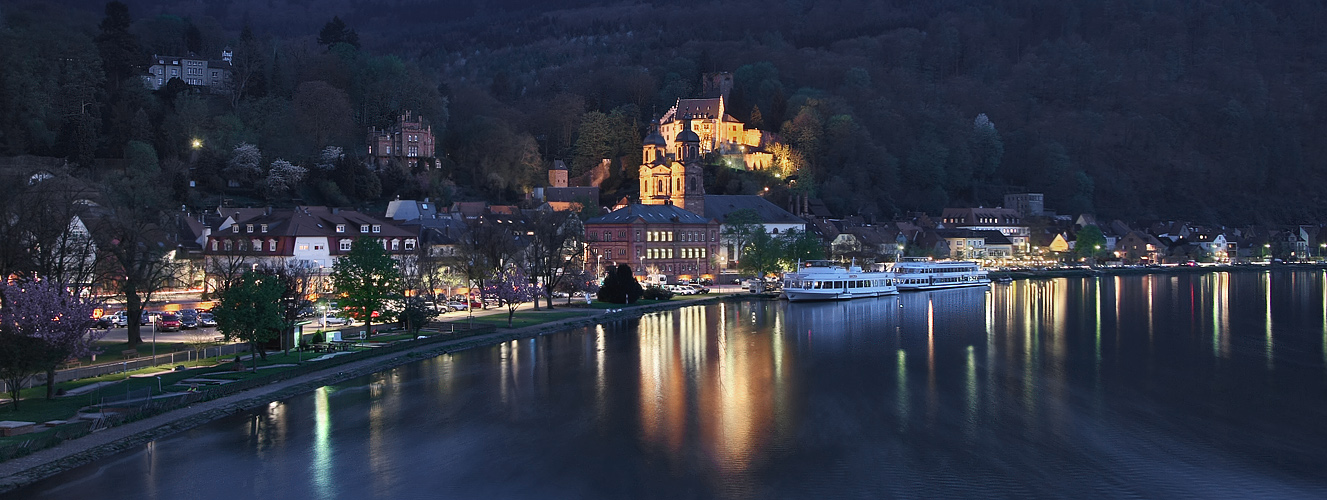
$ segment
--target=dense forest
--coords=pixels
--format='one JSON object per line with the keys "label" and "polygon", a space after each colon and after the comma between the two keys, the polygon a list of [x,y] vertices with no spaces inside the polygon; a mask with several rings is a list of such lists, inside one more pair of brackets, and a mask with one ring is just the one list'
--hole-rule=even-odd
{"label": "dense forest", "polygon": [[[645,127],[679,98],[697,94],[703,72],[734,72],[731,114],[751,125],[778,132],[790,147],[795,184],[712,166],[707,189],[713,193],[808,190],[839,213],[884,218],[915,209],[934,213],[944,206],[998,204],[1006,191],[1044,191],[1048,207],[1063,213],[1095,211],[1109,218],[1179,218],[1230,224],[1320,220],[1326,214],[1318,188],[1325,181],[1324,106],[1327,7],[1319,2],[1019,0],[910,2],[849,0],[762,2],[476,2],[271,0],[267,2],[150,0],[128,2],[133,54],[236,51],[237,69],[252,78],[229,98],[126,88],[128,57],[109,50],[103,1],[68,0],[0,8],[0,154],[67,156],[96,176],[97,158],[122,158],[129,140],[153,144],[160,158],[194,165],[194,175],[219,188],[237,143],[256,144],[265,164],[280,159],[330,171],[286,193],[263,190],[265,196],[331,203],[366,202],[391,195],[518,199],[553,159],[567,160],[575,173],[607,157],[624,167],[607,185],[606,199],[629,192]],[[440,135],[440,167],[429,172],[367,172],[355,167],[366,127],[383,125],[407,107],[427,118]],[[326,38],[332,15],[344,20],[345,32]],[[195,135],[208,138],[202,153],[184,146]],[[345,157],[326,159],[326,146],[344,147]]]}

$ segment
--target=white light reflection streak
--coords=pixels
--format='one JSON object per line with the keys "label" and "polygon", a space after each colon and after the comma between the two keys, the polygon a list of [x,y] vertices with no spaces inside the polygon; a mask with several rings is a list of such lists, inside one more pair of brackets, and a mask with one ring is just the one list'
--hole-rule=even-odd
{"label": "white light reflection streak", "polygon": [[1271,286],[1270,273],[1264,273],[1265,289],[1264,287],[1265,301],[1265,318],[1266,328],[1265,332],[1266,342],[1266,362],[1268,370],[1274,370],[1273,345],[1273,324],[1271,306]]}
{"label": "white light reflection streak", "polygon": [[597,418],[601,420],[605,418],[606,408],[606,392],[605,367],[606,333],[602,324],[596,325],[595,348],[595,371],[596,375],[595,386],[595,413]]}
{"label": "white light reflection streak", "polygon": [[978,415],[978,386],[975,362],[975,353],[974,346],[970,345],[967,348],[966,383],[967,408],[965,422],[965,435],[970,439],[974,438],[976,434]]}
{"label": "white light reflection streak", "polygon": [[315,437],[313,453],[313,459],[310,464],[311,468],[310,475],[314,482],[314,488],[319,499],[330,499],[336,497],[331,478],[332,468],[332,442],[330,434],[330,412],[327,385],[315,390]]}
{"label": "white light reflection streak", "polygon": [[903,432],[907,430],[909,419],[909,399],[907,379],[906,358],[906,353],[903,349],[899,349],[897,353],[897,402],[896,400],[899,431]]}

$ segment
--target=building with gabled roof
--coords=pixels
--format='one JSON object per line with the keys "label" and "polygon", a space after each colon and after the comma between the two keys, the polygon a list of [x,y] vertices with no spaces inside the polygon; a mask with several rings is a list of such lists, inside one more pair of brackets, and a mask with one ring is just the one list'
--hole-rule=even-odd
{"label": "building with gabled roof", "polygon": [[349,253],[354,240],[360,237],[367,237],[379,240],[389,254],[399,255],[414,252],[418,242],[418,234],[399,227],[394,221],[381,219],[353,210],[315,206],[298,206],[284,209],[258,208],[219,208],[219,219],[204,230],[203,255],[207,257],[241,257],[255,264],[279,262],[291,267],[319,268],[328,273],[336,257]]}

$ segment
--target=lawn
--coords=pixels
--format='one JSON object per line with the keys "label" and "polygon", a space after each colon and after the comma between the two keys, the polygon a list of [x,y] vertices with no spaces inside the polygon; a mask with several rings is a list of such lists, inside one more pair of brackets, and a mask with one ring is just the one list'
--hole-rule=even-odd
{"label": "lawn", "polygon": [[[528,310],[515,312],[511,324],[511,328],[518,328],[542,324],[565,319],[585,317],[587,313],[583,310],[565,311],[536,311]],[[508,318],[506,312],[497,314],[475,317],[472,321],[478,325],[489,325],[504,328],[508,328]],[[457,319],[453,323],[462,324],[467,323],[470,319]]]}

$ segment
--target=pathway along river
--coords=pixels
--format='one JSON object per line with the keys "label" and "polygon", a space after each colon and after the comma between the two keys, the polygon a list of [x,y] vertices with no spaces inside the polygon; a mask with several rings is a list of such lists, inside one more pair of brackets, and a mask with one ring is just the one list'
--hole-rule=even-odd
{"label": "pathway along river", "polygon": [[690,307],[563,333],[442,356],[348,382],[185,432],[13,492],[12,498],[127,499],[348,498],[569,498],[1080,497],[1327,498],[1327,275],[1322,272],[1234,272],[1023,281],[986,289],[943,291],[835,303],[737,302]]}

